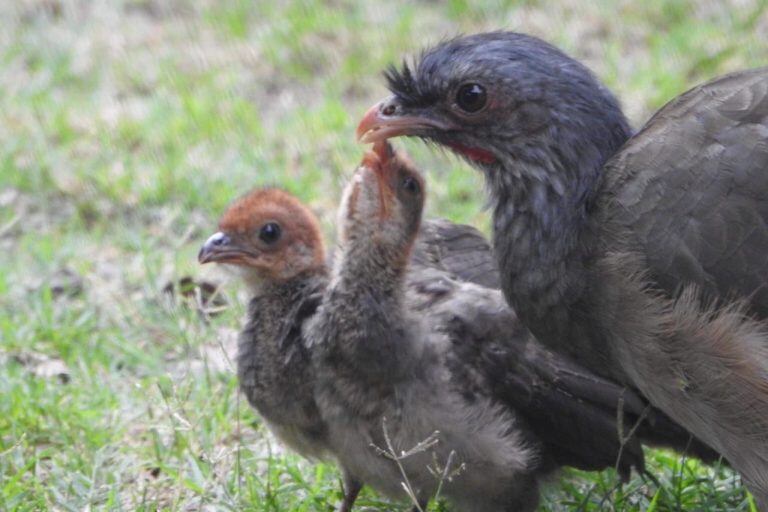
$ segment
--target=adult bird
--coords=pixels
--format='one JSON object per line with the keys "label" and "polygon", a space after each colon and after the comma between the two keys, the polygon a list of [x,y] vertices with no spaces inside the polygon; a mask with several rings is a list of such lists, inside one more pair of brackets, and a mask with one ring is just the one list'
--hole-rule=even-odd
{"label": "adult bird", "polygon": [[568,353],[593,370],[638,388],[652,403],[724,455],[743,474],[763,506],[768,506],[768,336],[764,325],[747,316],[768,317],[768,68],[728,75],[687,92],[663,108],[620,150],[632,133],[617,101],[588,69],[549,44],[527,35],[498,31],[446,41],[425,52],[413,68],[391,69],[386,74],[393,95],[369,110],[358,127],[358,137],[366,143],[401,135],[415,136],[452,149],[483,172],[492,198],[494,243],[505,296],[536,337],[553,349]]}

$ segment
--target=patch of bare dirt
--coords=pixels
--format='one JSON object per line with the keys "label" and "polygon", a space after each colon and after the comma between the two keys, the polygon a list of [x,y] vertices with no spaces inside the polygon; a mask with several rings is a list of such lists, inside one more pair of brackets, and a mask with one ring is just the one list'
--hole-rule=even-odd
{"label": "patch of bare dirt", "polygon": [[30,351],[15,351],[13,352],[0,352],[0,362],[4,361],[20,365],[28,372],[38,378],[45,379],[55,379],[62,384],[70,383],[71,375],[69,368],[61,359],[49,356],[42,353]]}

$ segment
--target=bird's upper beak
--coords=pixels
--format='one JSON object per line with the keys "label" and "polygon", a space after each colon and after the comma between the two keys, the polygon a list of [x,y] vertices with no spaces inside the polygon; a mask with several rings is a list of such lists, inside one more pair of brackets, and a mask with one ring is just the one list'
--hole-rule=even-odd
{"label": "bird's upper beak", "polygon": [[405,135],[419,135],[433,130],[447,131],[455,128],[451,123],[434,117],[426,111],[410,111],[393,95],[379,102],[368,110],[357,127],[356,134],[358,141],[365,143],[377,142],[385,139]]}
{"label": "bird's upper beak", "polygon": [[198,257],[199,263],[204,264],[212,262],[221,263],[246,264],[248,259],[253,256],[251,253],[233,242],[231,238],[225,233],[221,232],[217,232],[208,239],[203,245],[199,252]]}

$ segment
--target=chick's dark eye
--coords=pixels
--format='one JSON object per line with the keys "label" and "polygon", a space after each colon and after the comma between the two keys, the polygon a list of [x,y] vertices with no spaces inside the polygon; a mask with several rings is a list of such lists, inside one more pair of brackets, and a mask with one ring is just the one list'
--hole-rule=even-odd
{"label": "chick's dark eye", "polygon": [[415,194],[419,193],[421,188],[419,182],[413,176],[407,176],[403,178],[401,184],[402,188],[410,193]]}
{"label": "chick's dark eye", "polygon": [[276,242],[280,238],[281,234],[281,228],[277,223],[273,222],[269,222],[261,227],[259,234],[259,239],[267,244],[271,244]]}
{"label": "chick's dark eye", "polygon": [[487,99],[487,94],[484,87],[476,83],[469,83],[461,86],[457,91],[455,101],[458,107],[464,111],[469,113],[473,113],[479,111],[486,105]]}

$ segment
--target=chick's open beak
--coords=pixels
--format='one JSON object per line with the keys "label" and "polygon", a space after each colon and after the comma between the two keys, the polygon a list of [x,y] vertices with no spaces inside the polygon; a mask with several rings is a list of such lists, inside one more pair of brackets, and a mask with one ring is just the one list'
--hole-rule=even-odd
{"label": "chick's open beak", "polygon": [[372,173],[375,179],[375,185],[378,189],[379,205],[379,209],[378,214],[380,219],[384,219],[389,216],[394,193],[391,189],[389,173],[392,169],[390,164],[391,160],[394,155],[394,151],[392,147],[386,139],[382,139],[376,141],[370,151],[365,152],[361,165]]}
{"label": "chick's open beak", "polygon": [[243,263],[249,256],[248,252],[234,243],[226,233],[221,232],[217,232],[208,239],[203,245],[199,252],[198,257],[199,263],[204,264],[212,262],[223,263]]}
{"label": "chick's open beak", "polygon": [[448,122],[435,118],[426,112],[409,112],[395,96],[390,96],[373,106],[365,113],[356,130],[356,136],[359,142],[368,143],[380,141],[388,138],[406,135],[417,135],[436,130],[445,131],[456,128]]}

